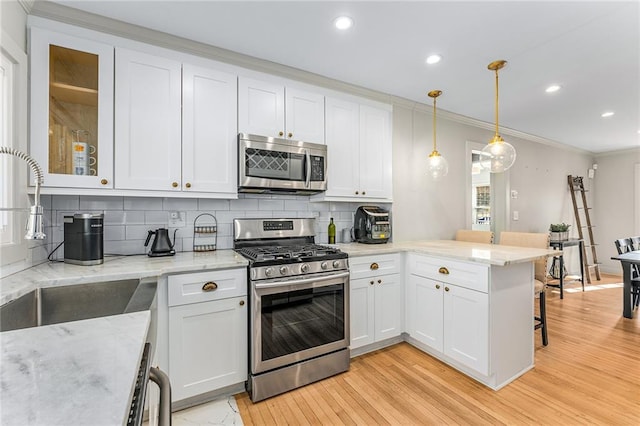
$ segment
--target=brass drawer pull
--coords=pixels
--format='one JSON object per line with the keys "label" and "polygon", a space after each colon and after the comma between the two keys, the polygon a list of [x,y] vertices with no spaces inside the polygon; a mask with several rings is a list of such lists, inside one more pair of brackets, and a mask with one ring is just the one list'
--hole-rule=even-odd
{"label": "brass drawer pull", "polygon": [[445,267],[440,267],[438,271],[441,274],[449,275],[447,274],[449,274],[449,270]]}
{"label": "brass drawer pull", "polygon": [[382,280],[380,278],[377,282],[380,284],[381,282],[382,284]]}
{"label": "brass drawer pull", "polygon": [[449,287],[445,287],[445,291],[447,292],[451,290],[450,289]]}
{"label": "brass drawer pull", "polygon": [[240,306],[244,306],[245,302],[244,300],[240,300],[239,303]]}
{"label": "brass drawer pull", "polygon": [[436,289],[440,289],[440,285],[438,284],[436,284],[435,287]]}
{"label": "brass drawer pull", "polygon": [[370,281],[370,285],[374,285],[374,281],[372,281],[374,280]]}
{"label": "brass drawer pull", "polygon": [[370,267],[371,270],[377,270],[379,269],[379,265],[375,262],[371,264]]}
{"label": "brass drawer pull", "polygon": [[204,284],[202,288],[203,291],[212,291],[217,289],[218,287],[218,285],[214,282],[208,282]]}
{"label": "brass drawer pull", "polygon": [[108,180],[103,178],[103,180],[102,178],[100,182],[102,185],[106,185],[108,184]]}

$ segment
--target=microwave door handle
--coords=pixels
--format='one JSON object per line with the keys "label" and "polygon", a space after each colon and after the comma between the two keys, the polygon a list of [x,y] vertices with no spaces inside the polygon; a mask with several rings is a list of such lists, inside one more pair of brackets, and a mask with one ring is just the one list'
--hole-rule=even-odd
{"label": "microwave door handle", "polygon": [[306,164],[306,177],[305,182],[306,188],[309,188],[310,184],[311,174],[311,157],[308,150],[305,150]]}

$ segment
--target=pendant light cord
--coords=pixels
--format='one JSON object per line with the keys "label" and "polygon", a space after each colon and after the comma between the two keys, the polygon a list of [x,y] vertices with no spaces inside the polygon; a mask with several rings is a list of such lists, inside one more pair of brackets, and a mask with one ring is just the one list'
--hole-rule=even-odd
{"label": "pendant light cord", "polygon": [[499,114],[499,94],[498,73],[498,69],[496,69],[495,72],[495,135],[496,139],[498,138],[499,134],[499,126],[498,122]]}
{"label": "pendant light cord", "polygon": [[433,100],[434,101],[433,108],[433,151],[435,152],[437,151],[436,146],[436,97],[434,97]]}

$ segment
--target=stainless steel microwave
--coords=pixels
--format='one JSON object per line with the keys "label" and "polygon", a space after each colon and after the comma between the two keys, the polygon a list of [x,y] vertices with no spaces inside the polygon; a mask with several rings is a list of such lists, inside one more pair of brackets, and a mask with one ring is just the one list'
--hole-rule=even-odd
{"label": "stainless steel microwave", "polygon": [[238,137],[238,192],[267,193],[281,193],[312,194],[325,191],[327,187],[326,175],[327,171],[327,145],[240,133]]}

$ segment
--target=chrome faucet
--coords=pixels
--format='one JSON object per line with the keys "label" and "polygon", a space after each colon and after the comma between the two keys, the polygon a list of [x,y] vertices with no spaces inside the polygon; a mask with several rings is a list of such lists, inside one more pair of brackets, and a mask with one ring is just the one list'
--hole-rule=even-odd
{"label": "chrome faucet", "polygon": [[30,156],[22,152],[9,147],[0,147],[0,154],[8,154],[13,155],[21,159],[26,161],[31,168],[35,176],[35,186],[34,205],[30,207],[29,216],[26,227],[25,239],[36,240],[46,239],[46,235],[43,231],[43,208],[40,204],[40,187],[43,182],[43,174],[41,169],[37,162]]}

